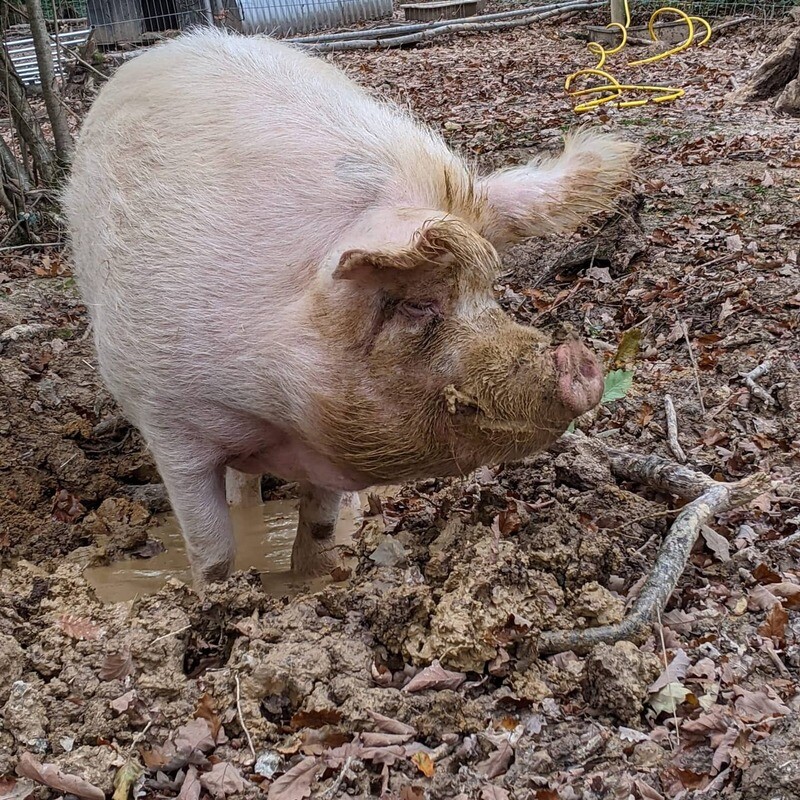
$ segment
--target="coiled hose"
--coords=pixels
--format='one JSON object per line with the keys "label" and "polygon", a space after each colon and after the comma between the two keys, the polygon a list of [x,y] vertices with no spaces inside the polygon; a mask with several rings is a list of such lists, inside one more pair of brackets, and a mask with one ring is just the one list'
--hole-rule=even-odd
{"label": "coiled hose", "polygon": [[[608,57],[621,51],[626,46],[631,19],[628,0],[623,0],[626,18],[625,24],[614,22],[607,25],[608,29],[619,29],[622,39],[616,47],[608,49],[598,42],[589,42],[588,49],[600,59],[595,67],[578,70],[566,78],[565,89],[571,98],[575,99],[574,111],[578,114],[588,112],[606,104],[622,109],[640,106],[650,103],[663,103],[678,99],[685,94],[683,88],[642,84],[622,84],[603,68]],[[689,15],[675,7],[662,7],[653,12],[648,23],[648,31],[653,42],[658,42],[655,25],[656,20],[665,13],[674,13],[686,24],[688,31],[686,40],[667,51],[642,59],[627,63],[629,67],[639,66],[661,60],[688,49],[694,43],[696,23],[707,31],[698,46],[706,45],[713,35],[710,24],[703,18]],[[593,76],[606,82],[601,84],[570,91],[573,83],[583,76]],[[623,100],[623,95],[632,93],[646,95]]]}

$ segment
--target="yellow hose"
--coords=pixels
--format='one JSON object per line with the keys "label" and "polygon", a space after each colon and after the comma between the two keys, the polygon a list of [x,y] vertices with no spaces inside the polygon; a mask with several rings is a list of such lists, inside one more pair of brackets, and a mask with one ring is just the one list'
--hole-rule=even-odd
{"label": "yellow hose", "polygon": [[[575,113],[584,113],[609,103],[621,109],[645,105],[649,103],[662,103],[677,99],[685,94],[683,88],[637,84],[621,84],[608,72],[603,70],[608,56],[618,53],[626,46],[631,19],[628,0],[623,0],[626,18],[625,24],[614,22],[607,25],[608,29],[619,28],[622,42],[610,50],[597,42],[590,42],[587,49],[599,58],[595,67],[578,70],[566,78],[565,89],[571,98],[577,99],[593,95],[599,96],[577,102],[574,106]],[[661,60],[688,49],[694,43],[696,24],[705,29],[705,35],[698,46],[706,45],[713,35],[710,24],[703,18],[689,15],[675,7],[662,7],[653,12],[648,23],[648,31],[653,42],[659,42],[654,24],[660,15],[667,13],[675,14],[687,25],[688,33],[686,40],[666,51],[647,58],[629,62],[627,66],[639,66]],[[571,84],[583,76],[592,76],[603,79],[606,83],[570,91]],[[622,99],[624,93],[634,93],[645,96],[627,100]]]}

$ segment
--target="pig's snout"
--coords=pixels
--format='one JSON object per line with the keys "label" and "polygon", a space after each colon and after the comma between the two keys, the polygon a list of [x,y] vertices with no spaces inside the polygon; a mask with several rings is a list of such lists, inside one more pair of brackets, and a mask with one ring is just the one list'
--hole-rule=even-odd
{"label": "pig's snout", "polygon": [[577,417],[592,409],[600,402],[604,387],[604,381],[600,367],[594,354],[578,340],[570,340],[558,346],[553,353],[556,371],[556,391],[558,400]]}

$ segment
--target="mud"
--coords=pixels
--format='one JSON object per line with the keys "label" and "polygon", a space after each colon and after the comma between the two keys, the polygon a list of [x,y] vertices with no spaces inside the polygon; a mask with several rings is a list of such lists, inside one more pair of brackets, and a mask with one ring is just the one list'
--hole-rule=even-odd
{"label": "mud", "polygon": [[[599,233],[530,243],[512,253],[496,288],[502,304],[521,321],[545,326],[566,320],[594,341],[608,369],[633,368],[632,389],[580,423],[598,444],[579,453],[566,442],[527,463],[483,469],[462,479],[429,481],[360,499],[363,519],[344,520],[339,531],[349,569],[309,586],[286,578],[294,512],[294,487],[265,478],[263,521],[246,515],[238,525],[240,573],[200,598],[192,590],[159,477],[145,448],[98,381],[86,316],[70,276],[68,257],[54,250],[4,255],[0,271],[0,798],[112,795],[115,779],[124,797],[375,797],[409,799],[739,797],[798,796],[795,773],[800,659],[800,501],[798,299],[797,126],[758,105],[730,110],[701,85],[739,83],[768,35],[760,28],[668,62],[661,77],[690,88],[681,104],[611,114],[605,125],[629,130],[648,150],[630,207]],[[460,39],[403,51],[341,55],[335,58],[362,81],[401,100],[488,167],[527,158],[532,145],[550,148],[573,119],[559,92],[568,65],[585,66],[583,47],[544,28]],[[639,648],[628,643],[539,658],[538,631],[612,624],[628,609],[679,506],[675,499],[613,478],[603,451],[606,445],[669,457],[662,400],[668,391],[676,403],[682,445],[692,466],[725,481],[763,470],[775,480],[774,491],[715,520],[694,551],[660,624]],[[748,392],[740,377],[768,357],[774,365],[762,384],[775,400],[769,407]],[[634,329],[640,338],[623,358],[618,349]]]}

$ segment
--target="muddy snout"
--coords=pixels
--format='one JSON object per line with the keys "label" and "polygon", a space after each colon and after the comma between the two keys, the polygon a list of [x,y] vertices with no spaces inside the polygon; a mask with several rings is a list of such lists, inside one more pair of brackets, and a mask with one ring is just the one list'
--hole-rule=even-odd
{"label": "muddy snout", "polygon": [[600,401],[603,393],[604,383],[602,372],[596,357],[583,343],[576,339],[570,338],[555,348],[553,355],[556,374],[556,394],[558,401],[576,417],[580,416],[595,407]]}

